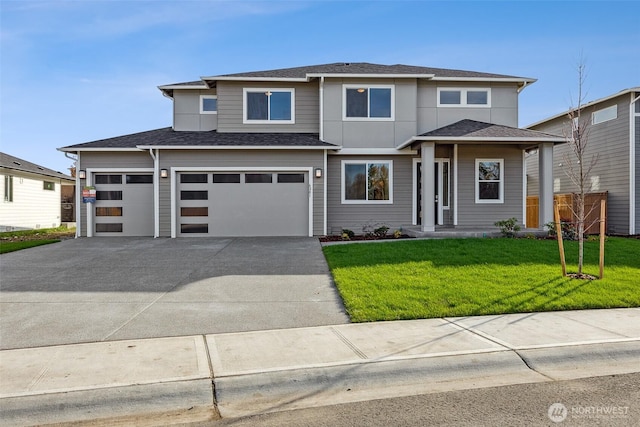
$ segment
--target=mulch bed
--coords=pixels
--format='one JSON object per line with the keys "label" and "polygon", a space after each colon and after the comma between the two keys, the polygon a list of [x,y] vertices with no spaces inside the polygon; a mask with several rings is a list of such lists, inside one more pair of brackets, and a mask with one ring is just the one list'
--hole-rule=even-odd
{"label": "mulch bed", "polygon": [[337,235],[323,236],[319,238],[320,242],[325,242],[348,241],[365,241],[388,240],[411,239],[415,237],[413,237],[406,234],[403,234],[398,237],[392,236],[394,235],[389,235],[382,237],[375,236],[357,235],[349,239],[343,239],[342,236]]}

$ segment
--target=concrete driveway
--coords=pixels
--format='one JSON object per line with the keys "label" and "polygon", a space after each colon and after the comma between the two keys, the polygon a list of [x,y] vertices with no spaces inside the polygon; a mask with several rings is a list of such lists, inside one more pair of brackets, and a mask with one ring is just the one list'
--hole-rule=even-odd
{"label": "concrete driveway", "polygon": [[80,238],[12,253],[0,255],[0,349],[8,349],[63,344],[142,338],[206,334],[328,325],[350,322],[333,284],[318,240],[313,238]]}

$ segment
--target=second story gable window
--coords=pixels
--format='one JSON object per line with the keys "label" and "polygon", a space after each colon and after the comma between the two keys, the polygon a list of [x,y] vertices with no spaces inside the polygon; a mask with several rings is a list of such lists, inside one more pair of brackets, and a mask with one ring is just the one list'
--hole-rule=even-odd
{"label": "second story gable window", "polygon": [[343,120],[394,120],[394,86],[384,85],[343,85]]}
{"label": "second story gable window", "polygon": [[218,109],[217,106],[217,95],[200,95],[200,114],[217,114]]}
{"label": "second story gable window", "polygon": [[491,107],[491,93],[489,88],[450,88],[446,87],[437,89],[438,99],[437,103],[438,107]]}
{"label": "second story gable window", "polygon": [[245,88],[243,91],[243,123],[248,124],[256,123],[283,124],[290,124],[295,123],[295,90],[292,88]]}

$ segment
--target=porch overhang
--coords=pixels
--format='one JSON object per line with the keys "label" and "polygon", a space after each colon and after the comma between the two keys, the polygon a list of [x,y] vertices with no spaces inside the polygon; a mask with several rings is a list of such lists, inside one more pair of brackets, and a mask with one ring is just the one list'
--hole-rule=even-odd
{"label": "porch overhang", "polygon": [[494,144],[517,145],[524,149],[532,149],[543,143],[550,143],[557,144],[566,142],[565,138],[561,136],[523,129],[471,120],[463,120],[420,135],[413,136],[395,148],[399,150],[409,147],[415,148],[423,142],[428,142],[440,144]]}

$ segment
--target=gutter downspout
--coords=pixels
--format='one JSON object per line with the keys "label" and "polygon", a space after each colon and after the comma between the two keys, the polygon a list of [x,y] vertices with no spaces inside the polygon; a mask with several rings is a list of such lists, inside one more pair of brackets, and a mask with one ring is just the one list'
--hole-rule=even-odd
{"label": "gutter downspout", "polygon": [[159,182],[160,178],[159,173],[159,153],[154,153],[153,149],[149,149],[149,153],[152,158],[154,162],[154,179],[153,183],[154,189],[154,238],[159,237]]}
{"label": "gutter downspout", "polygon": [[634,94],[632,91],[631,96],[631,100],[629,108],[630,132],[629,140],[630,152],[630,175],[629,182],[630,186],[629,225],[629,235],[636,235],[636,184],[635,186],[636,168],[635,166],[636,158],[635,142],[637,130],[635,124],[635,120],[638,115],[635,111],[635,105],[640,99],[640,95],[633,99]]}

